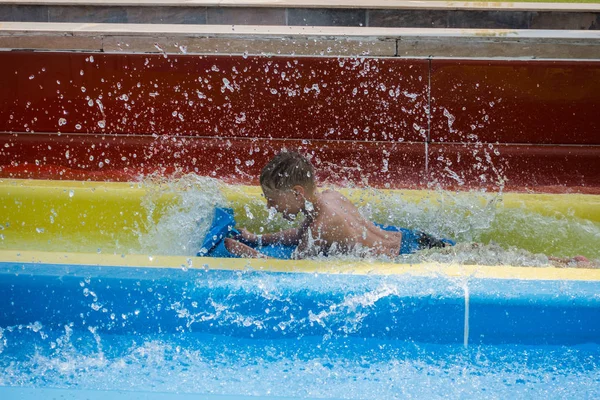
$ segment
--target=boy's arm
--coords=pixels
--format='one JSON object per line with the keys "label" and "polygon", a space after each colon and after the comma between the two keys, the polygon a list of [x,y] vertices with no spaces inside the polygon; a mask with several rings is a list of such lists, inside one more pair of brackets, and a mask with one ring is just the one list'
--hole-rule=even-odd
{"label": "boy's arm", "polygon": [[274,233],[269,233],[261,235],[258,235],[251,233],[244,229],[240,229],[240,235],[237,236],[236,239],[244,241],[253,245],[258,245],[281,244],[290,246],[293,245],[298,245],[300,241],[300,236],[301,228],[294,228]]}
{"label": "boy's arm", "polygon": [[276,244],[291,245],[298,245],[300,240],[300,228],[293,228],[274,233],[270,233],[261,235],[261,241],[262,245]]}
{"label": "boy's arm", "polygon": [[274,233],[262,235],[262,244],[275,244],[279,243],[285,245],[291,246],[293,245],[297,246],[301,244],[301,240],[306,233],[308,228],[312,222],[312,218],[305,218],[299,228],[294,228]]}
{"label": "boy's arm", "polygon": [[246,258],[270,258],[252,248],[231,238],[225,238],[225,246],[228,251],[238,256]]}

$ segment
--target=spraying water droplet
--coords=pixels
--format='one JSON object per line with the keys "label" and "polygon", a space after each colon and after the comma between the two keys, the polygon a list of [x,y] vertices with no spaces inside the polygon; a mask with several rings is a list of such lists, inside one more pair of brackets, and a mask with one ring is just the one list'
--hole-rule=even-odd
{"label": "spraying water droplet", "polygon": [[[97,98],[96,103],[98,106],[101,112],[104,113],[103,106],[102,102],[98,99]],[[99,98],[102,98],[102,96],[99,96]]]}
{"label": "spraying water droplet", "polygon": [[453,133],[454,131],[452,127],[455,120],[455,118],[445,107],[443,113],[443,114],[447,119],[448,127],[450,132]]}
{"label": "spraying water droplet", "polygon": [[235,117],[236,124],[240,124],[246,122],[246,114],[243,112],[241,112],[239,116],[237,114]]}
{"label": "spraying water droplet", "polygon": [[254,219],[254,216],[250,209],[248,205],[244,205],[244,209],[246,213],[247,218],[251,220]]}
{"label": "spraying water droplet", "polygon": [[223,92],[224,93],[226,89],[232,92],[234,92],[233,86],[232,88],[230,81],[226,78],[223,78],[222,81],[224,85],[221,88],[221,92]]}
{"label": "spraying water droplet", "polygon": [[35,322],[28,327],[32,330],[32,331],[37,333],[38,332],[42,329],[43,326],[42,326],[41,322],[37,321]]}

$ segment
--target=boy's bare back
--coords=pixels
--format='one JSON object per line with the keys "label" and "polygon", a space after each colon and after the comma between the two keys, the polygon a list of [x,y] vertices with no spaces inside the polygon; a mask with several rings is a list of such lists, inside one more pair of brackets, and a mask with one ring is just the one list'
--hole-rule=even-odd
{"label": "boy's bare back", "polygon": [[315,193],[315,201],[307,214],[306,219],[299,232],[300,238],[297,250],[297,256],[301,258],[319,255],[329,255],[350,254],[360,256],[385,256],[394,257],[399,254],[402,236],[400,232],[390,232],[382,230],[363,217],[357,208],[346,198],[338,192],[331,190],[327,190],[320,193]]}
{"label": "boy's bare back", "polygon": [[263,235],[257,235],[242,229],[238,241],[227,237],[225,244],[229,251],[243,257],[265,257],[244,243],[256,245],[280,244],[297,246],[294,255],[297,259],[322,255],[350,254],[358,256],[382,256],[395,257],[399,255],[402,239],[402,233],[383,230],[361,216],[357,208],[341,194],[331,190],[317,192],[314,169],[311,163],[300,154],[292,152],[282,152],[276,156],[263,168],[260,178],[261,186],[269,208],[274,208],[286,218],[292,220],[301,212],[306,218],[300,227]]}

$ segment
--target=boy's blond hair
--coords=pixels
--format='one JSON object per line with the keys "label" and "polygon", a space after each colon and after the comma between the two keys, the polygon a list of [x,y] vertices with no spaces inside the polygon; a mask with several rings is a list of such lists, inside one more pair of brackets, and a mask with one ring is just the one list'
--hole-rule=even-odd
{"label": "boy's blond hair", "polygon": [[310,162],[298,152],[286,152],[284,151],[275,156],[262,170],[260,177],[260,184],[264,189],[281,191],[290,189],[297,185],[299,185],[311,191],[315,190],[314,168]]}

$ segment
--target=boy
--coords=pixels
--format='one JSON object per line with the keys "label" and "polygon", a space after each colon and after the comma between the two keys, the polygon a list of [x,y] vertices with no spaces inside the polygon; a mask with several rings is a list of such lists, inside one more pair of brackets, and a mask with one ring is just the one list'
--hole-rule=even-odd
{"label": "boy", "polygon": [[[385,256],[393,258],[400,254],[404,234],[399,231],[385,231],[363,217],[358,210],[349,200],[339,193],[332,190],[318,192],[316,187],[314,169],[310,162],[297,152],[282,152],[273,158],[263,169],[260,176],[260,183],[269,208],[273,207],[288,220],[294,220],[298,213],[303,213],[305,218],[300,227],[270,234],[256,235],[243,229],[235,239],[229,238],[225,239],[225,247],[232,253],[242,257],[265,257],[262,254],[241,242],[245,242],[254,245],[265,245],[277,243],[297,246],[292,258],[299,259],[316,256],[350,254],[362,257],[367,256]],[[447,243],[418,231],[417,248],[445,247]]]}

